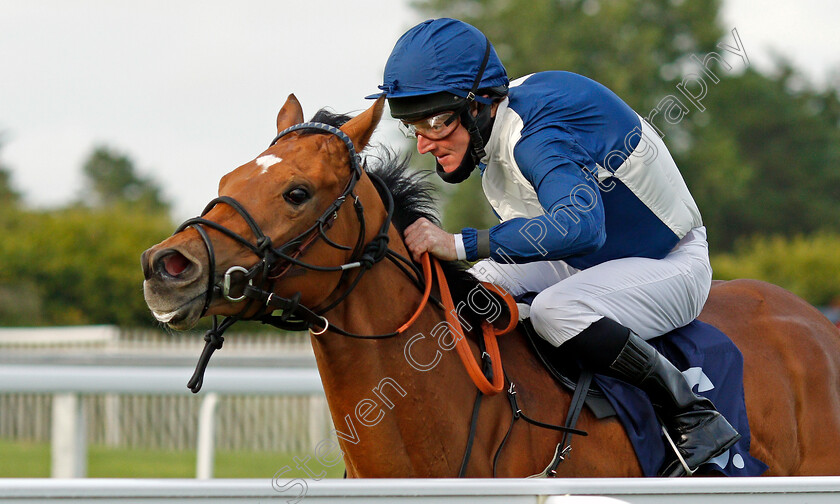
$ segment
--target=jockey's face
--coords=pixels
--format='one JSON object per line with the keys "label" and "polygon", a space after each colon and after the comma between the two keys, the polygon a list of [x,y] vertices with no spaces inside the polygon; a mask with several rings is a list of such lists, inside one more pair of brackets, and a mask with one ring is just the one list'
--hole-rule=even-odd
{"label": "jockey's face", "polygon": [[464,126],[459,124],[457,128],[444,138],[436,140],[432,140],[419,133],[417,135],[417,149],[420,154],[432,153],[445,172],[449,173],[455,170],[460,164],[465,155],[470,144],[470,135]]}
{"label": "jockey's face", "polygon": [[[417,143],[417,149],[420,154],[432,153],[445,172],[449,173],[457,169],[460,165],[470,146],[470,134],[459,119],[457,128],[444,138],[435,140],[427,138],[420,132],[416,133]],[[500,102],[494,102],[491,106],[491,117],[495,117]],[[477,115],[477,110],[472,110],[473,116]]]}

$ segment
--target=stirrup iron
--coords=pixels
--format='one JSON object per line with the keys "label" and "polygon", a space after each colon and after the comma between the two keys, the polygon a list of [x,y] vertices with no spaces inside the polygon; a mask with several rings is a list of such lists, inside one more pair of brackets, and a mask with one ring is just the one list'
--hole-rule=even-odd
{"label": "stirrup iron", "polygon": [[678,460],[682,466],[686,473],[686,476],[693,476],[697,469],[691,470],[675,444],[667,430],[664,426],[660,426],[665,437],[675,454]]}

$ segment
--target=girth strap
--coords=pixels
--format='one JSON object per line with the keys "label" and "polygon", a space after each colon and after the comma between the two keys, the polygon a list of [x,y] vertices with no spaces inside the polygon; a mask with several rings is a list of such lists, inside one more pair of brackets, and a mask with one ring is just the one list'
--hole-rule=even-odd
{"label": "girth strap", "polygon": [[[468,466],[477,429],[481,404],[484,395],[481,390],[477,390],[476,396],[473,407],[468,438],[458,477],[461,478],[465,477]],[[492,381],[492,364],[489,357],[485,350],[483,341],[479,337],[477,341],[482,357],[482,372]]]}
{"label": "girth strap", "polygon": [[[527,422],[538,427],[564,432],[564,440],[572,434],[587,436],[587,432],[574,428],[580,412],[579,408],[574,414],[575,407],[573,402],[567,415],[567,419],[564,426],[549,424],[536,420],[526,415],[521,409],[518,403],[516,388],[515,384],[505,377],[510,384],[510,386],[507,391],[508,398],[512,411],[512,417],[507,431],[496,451],[493,461],[493,477],[496,477],[496,471],[499,458],[517,420],[521,418]],[[532,478],[545,476],[545,470],[537,475],[529,476]],[[583,403],[582,398],[579,402]]]}
{"label": "girth strap", "polygon": [[[593,372],[583,369],[580,374],[578,382],[572,397],[565,423],[565,427],[575,427],[584,406],[586,397],[593,377]],[[571,439],[574,432],[570,431],[565,431],[561,440],[557,445],[552,460],[546,468],[537,477],[556,477],[556,470],[560,463],[564,461],[572,449],[571,444]]]}

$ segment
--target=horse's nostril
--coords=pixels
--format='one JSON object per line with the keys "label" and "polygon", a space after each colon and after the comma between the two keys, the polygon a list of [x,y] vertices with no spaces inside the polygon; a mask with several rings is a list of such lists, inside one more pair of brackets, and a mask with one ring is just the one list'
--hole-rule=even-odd
{"label": "horse's nostril", "polygon": [[151,249],[148,249],[141,254],[141,264],[145,280],[149,280],[153,272],[151,266],[149,262],[149,255]]}
{"label": "horse's nostril", "polygon": [[168,254],[161,259],[163,268],[166,274],[172,277],[177,277],[183,273],[189,267],[191,263],[185,256],[178,252],[175,252]]}

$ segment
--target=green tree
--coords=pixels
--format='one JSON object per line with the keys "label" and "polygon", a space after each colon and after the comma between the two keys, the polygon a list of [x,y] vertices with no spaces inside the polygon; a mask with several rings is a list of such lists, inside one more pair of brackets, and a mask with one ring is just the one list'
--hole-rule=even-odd
{"label": "green tree", "polygon": [[[20,201],[20,193],[16,190],[14,188],[11,181],[11,171],[0,159],[0,207],[4,207],[17,206]],[[0,137],[0,152],[2,152],[2,137]]]}
{"label": "green tree", "polygon": [[97,204],[44,211],[28,209],[19,204],[20,195],[9,186],[7,168],[0,166],[0,192],[3,198],[0,208],[0,292],[0,325],[44,325],[115,324],[125,326],[147,325],[154,322],[145,305],[140,287],[143,280],[139,259],[141,251],[169,235],[173,226],[157,188],[150,180],[137,176],[131,161],[104,148],[97,148],[84,166],[89,196]]}
{"label": "green tree", "polygon": [[705,54],[713,49],[724,33],[716,22],[721,0],[421,0],[413,4],[428,16],[451,16],[472,24],[484,32],[492,42],[512,79],[535,72],[549,70],[566,70],[585,75],[609,87],[637,110],[651,110],[666,95],[674,92],[674,84],[678,82],[679,69],[692,54]]}
{"label": "green tree", "polygon": [[83,165],[83,174],[85,178],[85,186],[83,202],[89,206],[108,207],[121,204],[127,204],[145,211],[164,213],[169,212],[169,204],[164,200],[160,188],[150,179],[138,174],[133,162],[127,155],[115,151],[105,146],[97,146]]}
{"label": "green tree", "polygon": [[837,119],[837,92],[819,91],[805,84],[802,76],[786,63],[780,63],[778,75],[767,76],[750,69],[740,75],[723,80],[708,93],[702,120],[693,124],[691,149],[677,155],[677,160],[697,201],[709,229],[710,243],[714,249],[731,250],[739,238],[759,234],[772,234],[791,237],[820,230],[840,230],[840,203],[838,199],[840,180],[840,130]]}
{"label": "green tree", "polygon": [[5,206],[15,205],[19,203],[20,195],[12,186],[11,181],[11,172],[4,166],[0,165],[0,205]]}
{"label": "green tree", "polygon": [[[16,295],[22,298],[0,312],[0,323],[7,325],[35,325],[114,324],[126,326],[146,325],[152,322],[140,289],[143,279],[139,258],[141,251],[169,235],[173,226],[167,216],[161,214],[145,215],[125,206],[116,206],[108,209],[92,209],[80,207],[45,212],[23,211],[1,220],[5,239],[0,240],[0,288],[0,299]],[[21,306],[27,319],[21,320]]]}
{"label": "green tree", "polygon": [[[0,325],[9,325],[36,324],[41,322],[41,312],[42,308],[36,287],[29,282],[23,282],[16,278],[15,272],[8,270],[9,265],[0,259]],[[0,249],[8,241],[18,238],[8,233],[10,226],[20,218],[21,212],[20,205],[21,195],[13,186],[11,182],[11,169],[0,160],[0,231],[3,237],[0,241]],[[2,138],[0,138],[0,151],[2,151]]]}

